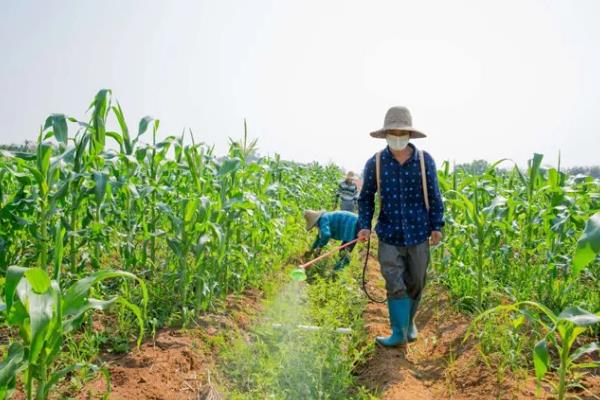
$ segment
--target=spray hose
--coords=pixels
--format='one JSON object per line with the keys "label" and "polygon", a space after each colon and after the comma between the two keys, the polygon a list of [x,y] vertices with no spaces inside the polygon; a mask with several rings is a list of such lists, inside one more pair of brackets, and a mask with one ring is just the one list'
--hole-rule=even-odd
{"label": "spray hose", "polygon": [[367,275],[368,263],[370,255],[370,248],[371,240],[370,235],[367,242],[367,248],[366,255],[364,261],[362,275],[362,289],[365,294],[370,301],[381,304],[386,302],[387,299],[382,300],[378,300],[372,297],[369,292],[367,288]]}

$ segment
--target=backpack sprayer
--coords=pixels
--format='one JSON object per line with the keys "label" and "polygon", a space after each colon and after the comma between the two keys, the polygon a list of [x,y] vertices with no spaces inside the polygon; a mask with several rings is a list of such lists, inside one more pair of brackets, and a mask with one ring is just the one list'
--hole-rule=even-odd
{"label": "backpack sprayer", "polygon": [[[306,270],[319,261],[346,247],[350,246],[358,241],[358,239],[354,239],[354,240],[337,247],[318,257],[306,263],[299,266],[294,270],[290,274],[293,280],[298,281],[303,281],[307,279]],[[425,162],[425,158],[423,150],[418,150],[418,156],[422,181],[421,183],[426,211],[429,211],[430,207],[427,184],[427,178]],[[377,300],[370,295],[367,289],[367,271],[370,252],[370,236],[367,243],[367,250],[364,262],[362,276],[362,288],[367,297],[372,301],[376,303],[383,303],[387,300]],[[375,154],[376,184],[377,190],[380,194],[381,180],[381,157],[382,151]],[[380,206],[381,208],[381,197],[379,197]]]}

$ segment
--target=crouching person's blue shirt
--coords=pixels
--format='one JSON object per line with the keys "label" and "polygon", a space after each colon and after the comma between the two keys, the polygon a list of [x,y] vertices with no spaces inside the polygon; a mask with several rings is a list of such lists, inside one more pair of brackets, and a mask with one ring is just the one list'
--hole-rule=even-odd
{"label": "crouching person's blue shirt", "polygon": [[357,222],[358,218],[356,214],[346,211],[336,211],[332,212],[326,212],[321,215],[318,222],[319,230],[319,234],[311,249],[321,248],[326,245],[330,239],[339,240],[343,243],[350,242],[356,238],[357,230]]}
{"label": "crouching person's blue shirt", "polygon": [[[376,227],[376,232],[379,239],[385,243],[397,246],[409,246],[421,243],[428,239],[432,231],[440,231],[444,225],[444,208],[439,188],[435,163],[433,159],[427,152],[423,152],[426,172],[428,195],[430,208],[428,213],[426,208],[422,186],[420,163],[417,149],[413,144],[409,142],[414,154],[402,165],[395,159],[388,146],[381,153],[380,178],[381,190],[381,208]],[[375,206],[374,201],[377,190],[376,167],[376,157],[374,156],[367,161],[364,171],[364,183],[358,200],[359,208],[359,218],[358,225],[359,229],[371,229]]]}

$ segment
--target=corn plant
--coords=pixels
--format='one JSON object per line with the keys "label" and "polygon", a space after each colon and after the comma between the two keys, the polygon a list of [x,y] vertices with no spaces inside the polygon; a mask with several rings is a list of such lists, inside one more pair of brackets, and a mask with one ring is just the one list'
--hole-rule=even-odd
{"label": "corn plant", "polygon": [[[549,308],[537,302],[529,301],[522,301],[507,305],[501,305],[487,310],[480,314],[473,320],[465,338],[469,336],[476,325],[480,320],[493,313],[520,311],[542,328],[545,333],[542,339],[538,341],[533,350],[533,362],[538,383],[542,380],[551,367],[548,343],[552,343],[558,354],[558,384],[553,386],[560,400],[564,399],[566,393],[569,386],[568,377],[573,375],[574,371],[582,369],[600,367],[600,361],[576,362],[583,356],[600,350],[599,342],[591,342],[585,345],[575,348],[579,336],[589,331],[592,326],[600,323],[600,312],[593,314],[579,307],[568,307],[557,315]],[[596,213],[587,222],[585,230],[578,241],[573,260],[575,273],[579,273],[582,269],[594,260],[600,252],[600,213]],[[526,312],[526,307],[533,308],[542,314]]]}
{"label": "corn plant", "polygon": [[487,304],[492,305],[504,297],[509,301],[535,300],[557,312],[576,302],[588,309],[600,308],[600,296],[597,290],[600,263],[593,258],[587,266],[579,266],[570,251],[577,241],[577,233],[583,231],[587,218],[600,210],[600,184],[591,177],[569,176],[554,168],[542,168],[542,155],[536,154],[531,161],[529,170],[525,172],[516,167],[508,170],[501,169],[497,162],[476,176],[457,167],[451,172],[448,165],[439,171],[439,179],[447,211],[446,239],[442,248],[435,257],[440,259],[435,264],[440,280],[447,285],[462,306],[471,311]]}
{"label": "corn plant", "polygon": [[[46,399],[54,385],[67,374],[82,367],[85,363],[70,365],[58,370],[52,368],[61,351],[64,336],[81,326],[84,314],[91,310],[103,310],[116,303],[130,310],[138,320],[139,327],[138,346],[143,338],[145,309],[148,297],[144,282],[128,272],[106,270],[97,272],[77,281],[67,289],[61,289],[57,280],[51,280],[46,271],[40,268],[28,268],[12,266],[6,271],[5,302],[0,307],[5,312],[7,324],[19,330],[20,341],[15,341],[10,345],[5,359],[0,366],[0,398],[4,398],[15,386],[17,374],[24,369],[24,389],[28,400],[35,398],[37,400]],[[105,300],[89,297],[94,285],[109,278],[124,278],[138,280],[143,294],[142,309],[119,295]]]}
{"label": "corn plant", "polygon": [[576,250],[573,259],[573,276],[578,276],[586,266],[593,262],[600,252],[600,213],[597,213],[590,217],[586,224],[585,229],[578,241]]}
{"label": "corn plant", "polygon": [[[53,279],[70,282],[87,273],[117,266],[153,282],[150,291],[151,310],[163,324],[176,317],[185,309],[199,311],[207,309],[228,293],[241,290],[248,285],[260,285],[265,274],[277,267],[276,261],[295,251],[303,236],[298,229],[302,208],[319,208],[334,189],[341,170],[334,166],[303,165],[258,155],[256,140],[249,139],[246,121],[242,140],[230,140],[229,150],[224,157],[216,157],[213,148],[196,141],[190,131],[191,144],[184,143],[185,135],[161,137],[159,120],[146,116],[139,121],[136,135],[127,123],[123,109],[114,99],[111,90],[103,89],[91,101],[85,121],[55,113],[47,119],[34,151],[1,151],[0,156],[0,250],[0,273],[11,265],[38,266],[46,269]],[[175,290],[180,295],[173,301],[165,302]],[[128,287],[125,282],[119,289],[127,293]]]}
{"label": "corn plant", "polygon": [[[548,343],[552,343],[558,354],[558,364],[556,368],[558,375],[558,384],[551,383],[559,399],[564,399],[569,385],[568,378],[577,370],[600,367],[599,361],[576,362],[583,356],[600,350],[599,342],[591,342],[577,348],[574,347],[579,336],[589,330],[591,326],[600,323],[600,312],[595,314],[589,312],[578,307],[569,307],[557,315],[545,306],[535,302],[525,301],[513,304],[498,306],[485,311],[474,319],[466,336],[470,335],[473,328],[480,320],[493,313],[522,311],[531,320],[537,324],[546,332],[542,339],[538,341],[533,350],[533,363],[538,384],[552,367]],[[526,312],[524,307],[531,307],[542,313],[541,314]]]}

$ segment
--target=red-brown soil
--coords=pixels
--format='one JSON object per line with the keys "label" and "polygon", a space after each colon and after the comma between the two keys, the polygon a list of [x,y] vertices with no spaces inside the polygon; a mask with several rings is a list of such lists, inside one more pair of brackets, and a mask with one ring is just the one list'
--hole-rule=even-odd
{"label": "red-brown soil", "polygon": [[[178,332],[165,330],[157,334],[155,340],[151,343],[145,343],[141,348],[123,356],[105,359],[110,365],[109,369],[111,376],[111,399],[182,399],[197,398],[195,395],[207,381],[206,367],[211,365],[211,358],[207,356],[204,344],[198,344],[198,340],[194,341],[192,332]],[[83,399],[97,398],[104,393],[105,385],[102,379],[98,379],[86,386],[78,398]]]}
{"label": "red-brown soil", "polygon": [[[186,330],[161,330],[153,340],[148,340],[138,349],[120,356],[106,356],[104,360],[108,363],[111,376],[111,392],[108,399],[121,400],[137,399],[158,400],[219,399],[223,397],[214,386],[218,346],[229,333],[237,329],[248,329],[252,320],[260,310],[262,295],[258,290],[248,290],[242,295],[228,297],[223,313],[213,313],[202,316],[197,322],[197,327]],[[99,377],[86,385],[77,396],[78,399],[100,399],[105,392],[105,381]]]}
{"label": "red-brown soil", "polygon": [[[419,329],[419,338],[416,342],[404,347],[394,348],[384,348],[378,345],[369,360],[357,369],[359,383],[380,395],[381,399],[409,400],[452,399],[456,400],[479,399],[535,399],[535,384],[532,377],[517,378],[506,372],[501,378],[494,369],[486,367],[480,360],[479,352],[473,340],[463,341],[469,322],[468,318],[452,310],[443,288],[429,285],[416,318],[416,322]],[[387,304],[369,303],[364,315],[369,336],[390,335]],[[581,399],[593,399],[592,394],[600,394],[600,376],[591,374],[583,382],[589,391],[577,393]],[[376,259],[370,259],[369,278],[373,280],[381,279]],[[374,294],[376,298],[383,298],[384,290],[381,286],[372,285],[379,292]],[[542,389],[541,399],[552,398],[546,389]]]}

